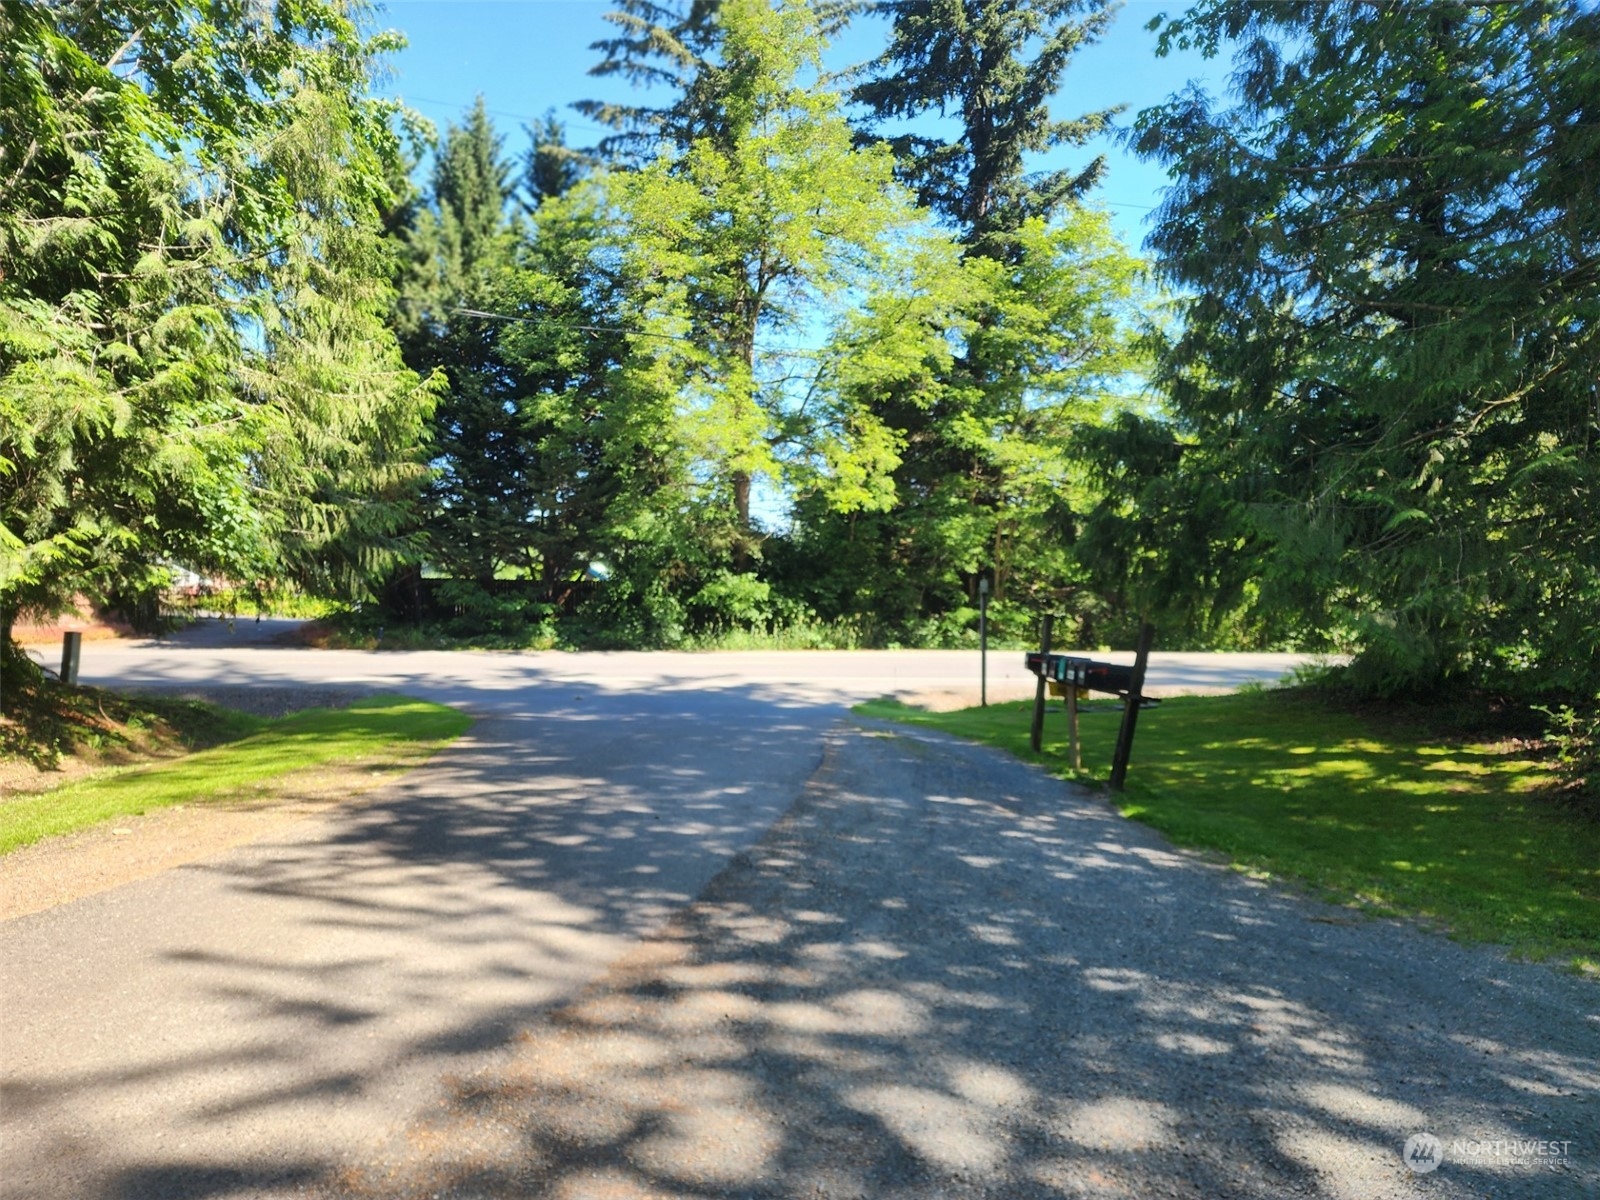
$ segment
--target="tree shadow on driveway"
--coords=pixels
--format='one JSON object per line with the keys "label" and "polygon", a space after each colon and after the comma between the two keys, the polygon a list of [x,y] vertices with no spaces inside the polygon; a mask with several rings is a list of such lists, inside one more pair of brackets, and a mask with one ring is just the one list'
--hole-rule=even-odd
{"label": "tree shadow on driveway", "polygon": [[[1597,1187],[1600,990],[1386,922],[1359,922],[1208,865],[1032,769],[986,750],[853,726],[838,732],[818,773],[819,745],[838,708],[783,689],[670,678],[631,694],[566,681],[506,692],[469,736],[420,772],[327,822],[0,928],[5,977],[4,1197],[98,1200],[308,1196],[1163,1196],[1581,1196]],[[1450,1142],[1519,1136],[1569,1140],[1567,1155],[1449,1157]],[[1446,1140],[1446,1165],[1415,1177],[1399,1162],[1400,1143],[1424,1129]]]}
{"label": "tree shadow on driveway", "polygon": [[513,697],[431,764],[340,812],[222,856],[0,926],[6,1064],[0,1090],[7,1161],[0,1197],[154,1198],[295,1195],[305,1179],[329,1176],[383,1154],[391,1129],[436,1094],[441,1072],[480,1064],[522,1027],[567,999],[695,896],[733,854],[755,843],[792,801],[819,758],[820,737],[837,710],[729,687],[686,703],[680,691],[624,696],[566,682],[538,697]]}
{"label": "tree shadow on driveway", "polygon": [[[1166,846],[1159,837],[1028,768],[986,750],[860,727],[837,734],[825,766],[784,821],[715,880],[695,905],[550,1020],[529,1029],[507,1060],[459,1079],[450,1100],[412,1130],[409,1162],[351,1180],[341,1195],[499,1197],[1101,1197],[1581,1197],[1600,1189],[1600,993],[1593,984],[1288,895]],[[1445,1162],[1434,1173],[1414,1173],[1400,1156],[1408,1137],[1428,1132],[1440,1138]]]}

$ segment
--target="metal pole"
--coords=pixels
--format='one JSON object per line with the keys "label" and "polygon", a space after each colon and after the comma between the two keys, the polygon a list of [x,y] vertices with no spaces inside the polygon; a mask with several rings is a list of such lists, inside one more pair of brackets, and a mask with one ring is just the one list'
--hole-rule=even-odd
{"label": "metal pole", "polygon": [[986,576],[978,580],[980,611],[980,698],[981,706],[987,706],[986,672],[987,643],[986,612],[990,586]]}
{"label": "metal pole", "polygon": [[63,653],[60,679],[63,684],[75,684],[77,681],[81,651],[82,633],[78,631],[70,631],[63,634]]}

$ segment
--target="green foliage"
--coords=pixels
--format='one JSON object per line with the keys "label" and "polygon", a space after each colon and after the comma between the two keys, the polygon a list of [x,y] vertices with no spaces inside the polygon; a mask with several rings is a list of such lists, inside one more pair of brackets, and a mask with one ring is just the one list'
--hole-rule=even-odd
{"label": "green foliage", "polygon": [[166,559],[241,579],[280,577],[336,594],[355,595],[399,546],[394,537],[421,474],[414,446],[431,397],[401,362],[384,328],[386,260],[377,235],[387,172],[397,153],[390,106],[365,95],[371,64],[393,44],[361,35],[357,9],[327,0],[246,12],[220,0],[175,4],[131,1],[0,6],[0,127],[30,135],[8,138],[0,162],[0,600],[7,631],[19,610],[55,610],[74,593],[148,595],[163,582]]}
{"label": "green foliage", "polygon": [[700,506],[723,513],[735,570],[744,570],[759,548],[751,517],[751,489],[757,477],[780,480],[789,468],[818,454],[848,455],[851,448],[836,439],[826,451],[815,446],[804,402],[820,382],[803,357],[785,353],[781,339],[845,302],[893,252],[896,239],[913,231],[917,216],[892,181],[892,160],[881,148],[857,149],[838,96],[808,79],[820,63],[821,38],[812,13],[800,3],[770,6],[750,0],[719,5],[688,87],[704,125],[642,169],[612,177],[609,191],[626,224],[626,241],[619,247],[630,275],[644,284],[634,295],[634,323],[661,333],[651,352],[673,380],[679,429],[701,488]]}
{"label": "green foliage", "polygon": [[297,589],[268,581],[263,581],[247,586],[206,588],[193,595],[164,592],[160,597],[161,614],[181,619],[212,613],[243,614],[312,620],[329,616],[339,610],[336,602],[308,595]]}
{"label": "green foliage", "polygon": [[521,181],[527,210],[531,215],[544,201],[559,199],[567,195],[583,180],[593,164],[590,156],[567,145],[565,126],[552,111],[524,129],[530,143],[522,161],[523,171]]}
{"label": "green foliage", "polygon": [[[1066,120],[1053,117],[1050,106],[1073,54],[1098,40],[1112,21],[1113,7],[1099,0],[1031,0],[894,0],[881,6],[893,19],[890,44],[851,95],[874,119],[873,133],[887,133],[905,178],[916,187],[922,204],[951,221],[967,242],[985,256],[1010,259],[1016,251],[1011,238],[1030,218],[1051,217],[1065,204],[1082,199],[1104,173],[1104,158],[1097,158],[1082,168],[1028,173],[1026,156],[1065,146],[1079,147],[1107,129],[1118,108],[1109,108]],[[962,136],[938,139],[921,132],[893,132],[893,123],[932,113],[957,116]]]}
{"label": "green foliage", "polygon": [[[1369,718],[1330,705],[1314,695],[1269,691],[1235,696],[1171,699],[1141,718],[1122,810],[1185,845],[1220,851],[1241,867],[1308,884],[1330,899],[1378,913],[1415,915],[1441,924],[1457,937],[1502,943],[1531,958],[1558,957],[1600,971],[1600,825],[1563,809],[1551,795],[1551,764],[1529,754],[1525,745],[1441,736],[1392,719]],[[925,713],[886,701],[861,706],[857,712],[936,728],[999,746],[1032,759],[1028,701],[947,713]],[[1103,779],[1114,747],[1121,706],[1105,705],[1081,716],[1086,780]],[[1065,776],[1066,730],[1057,710],[1047,721],[1043,763]]]}
{"label": "green foliage", "polygon": [[[837,346],[859,359],[836,374],[849,436],[861,450],[849,471],[828,463],[813,485],[801,488],[784,578],[823,617],[865,621],[885,631],[884,640],[957,644],[971,641],[979,577],[992,581],[1000,630],[1013,637],[1041,611],[1070,611],[1092,636],[1120,598],[1092,588],[1072,547],[1081,512],[1093,504],[1093,481],[1080,465],[1075,430],[1117,410],[1139,365],[1132,342],[1140,264],[1117,243],[1103,214],[1076,206],[1104,165],[1028,174],[1025,154],[1084,142],[1106,126],[1111,109],[1073,120],[1052,119],[1048,106],[1075,49],[1096,39],[1109,21],[1108,9],[1067,3],[1029,5],[909,0],[886,6],[894,20],[890,44],[852,94],[898,154],[898,169],[956,238],[936,254],[931,243],[893,272],[839,331]],[[960,135],[941,140],[899,123],[937,112],[959,118]]]}
{"label": "green foliage", "polygon": [[554,615],[553,607],[521,589],[496,589],[474,579],[452,579],[443,581],[438,599],[455,614],[445,627],[448,633],[461,636],[484,634],[509,636],[521,645],[538,644],[552,640],[549,624]]}
{"label": "green foliage", "polygon": [[1121,599],[1114,591],[1093,589],[1072,545],[1084,512],[1093,506],[1100,482],[1083,466],[1082,428],[1097,426],[1126,403],[1120,395],[1139,364],[1133,337],[1141,280],[1139,263],[1117,243],[1104,214],[1079,207],[1050,222],[1032,218],[1011,232],[1012,262],[982,256],[909,258],[915,279],[889,280],[842,331],[840,354],[854,363],[837,374],[855,430],[869,432],[884,451],[868,486],[834,470],[801,496],[785,578],[824,618],[864,618],[880,623],[894,641],[959,640],[957,612],[975,612],[979,577],[991,578],[1001,620],[1017,605],[1019,633],[1043,611],[1071,612],[1092,643]]}
{"label": "green foliage", "polygon": [[1546,737],[1556,749],[1562,772],[1569,784],[1578,804],[1600,821],[1600,695],[1596,695],[1585,709],[1563,704],[1558,707],[1539,706],[1535,709],[1551,722]]}
{"label": "green foliage", "polygon": [[671,103],[661,107],[581,99],[572,106],[584,116],[614,130],[596,149],[600,158],[615,165],[643,166],[655,158],[662,144],[684,147],[711,130],[716,118],[706,109],[715,103],[718,73],[713,59],[719,36],[717,18],[721,0],[693,0],[676,4],[645,0],[623,0],[603,18],[618,29],[617,35],[591,45],[603,58],[589,73],[599,77],[621,77],[635,87],[657,89],[672,97]]}
{"label": "green foliage", "polygon": [[770,612],[772,590],[769,584],[752,574],[721,571],[709,578],[689,601],[691,612],[696,612],[706,627],[716,629],[754,625],[766,619]]}
{"label": "green foliage", "polygon": [[[1033,625],[1028,608],[1112,609],[1116,598],[1091,592],[1069,546],[1076,512],[1091,502],[1089,476],[1073,465],[1073,429],[1113,408],[1137,362],[1129,335],[1139,266],[1112,238],[1104,215],[1060,206],[1088,185],[1099,168],[1037,180],[1023,175],[1023,152],[1082,141],[1106,114],[1035,128],[1072,48],[1100,32],[1104,10],[1075,25],[1064,8],[987,15],[959,39],[967,65],[940,86],[963,93],[963,113],[992,134],[986,155],[944,159],[981,180],[984,247],[968,253],[932,220],[896,185],[889,149],[862,144],[820,68],[824,37],[843,9],[754,3],[659,5],[627,1],[607,18],[619,28],[595,73],[658,86],[658,107],[589,103],[582,111],[619,131],[600,148],[616,170],[592,174],[552,118],[532,128],[524,166],[526,220],[510,216],[503,148],[481,105],[440,144],[432,191],[402,230],[410,256],[398,318],[412,366],[449,380],[435,424],[435,476],[426,533],[432,570],[450,578],[451,636],[516,639],[517,605],[493,582],[508,575],[537,581],[534,598],[555,614],[556,636],[576,644],[675,645],[792,629],[844,629],[851,640],[970,642],[978,573],[994,578],[1001,635]],[[794,502],[793,526],[767,530],[756,518],[763,496]],[[982,112],[976,94],[1001,87],[1005,111]],[[607,565],[602,581],[584,579],[595,562]],[[824,330],[823,348],[794,349]]]}
{"label": "green foliage", "polygon": [[1600,479],[1594,381],[1600,374],[1600,196],[1581,165],[1600,154],[1600,11],[1574,4],[1242,4],[1216,0],[1165,26],[1163,42],[1212,48],[1236,40],[1239,103],[1224,111],[1193,90],[1141,115],[1134,144],[1166,165],[1174,182],[1152,240],[1164,276],[1183,294],[1184,322],[1161,364],[1185,438],[1206,446],[1239,514],[1238,537],[1262,544],[1260,602],[1337,633],[1360,652],[1355,672],[1374,691],[1397,695],[1485,677],[1546,694],[1591,695],[1600,677],[1600,534],[1590,500]]}
{"label": "green foliage", "polygon": [[480,98],[461,127],[451,126],[436,149],[430,193],[399,232],[405,249],[395,320],[409,365],[421,373],[436,373],[444,387],[432,424],[433,473],[428,485],[428,557],[449,573],[486,581],[504,567],[527,571],[533,567],[523,528],[531,506],[519,486],[527,448],[505,428],[519,398],[521,380],[507,370],[496,348],[495,328],[458,310],[491,305],[499,276],[506,270],[515,243],[506,218],[510,169],[502,160],[502,144]]}
{"label": "green foliage", "polygon": [[[424,537],[429,565],[450,581],[437,597],[452,613],[447,627],[450,637],[500,637],[525,645],[554,638],[548,620],[580,603],[584,573],[599,559],[630,560],[631,532],[668,482],[677,450],[670,442],[670,404],[655,385],[650,364],[635,365],[620,311],[630,281],[616,266],[614,214],[602,189],[570,173],[538,183],[525,220],[509,216],[510,183],[501,140],[480,101],[461,126],[448,129],[437,154],[432,188],[402,235],[409,253],[397,321],[414,367],[439,373],[447,385],[433,429],[434,468]],[[558,157],[559,128],[547,121],[540,132],[547,167]],[[498,585],[507,578],[530,581],[521,591]]]}
{"label": "green foliage", "polygon": [[1104,613],[1088,612],[1089,630],[1108,630],[1104,638],[1088,633],[1081,641],[1133,645],[1137,625],[1129,619],[1141,614],[1157,627],[1160,644],[1169,649],[1247,648],[1274,644],[1317,645],[1317,631],[1294,613],[1262,606],[1256,581],[1265,551],[1262,540],[1250,536],[1213,445],[1182,437],[1177,427],[1160,413],[1124,411],[1108,422],[1084,424],[1075,430],[1074,447],[1091,481],[1092,504],[1083,512],[1074,549],[1093,594],[1106,600]]}

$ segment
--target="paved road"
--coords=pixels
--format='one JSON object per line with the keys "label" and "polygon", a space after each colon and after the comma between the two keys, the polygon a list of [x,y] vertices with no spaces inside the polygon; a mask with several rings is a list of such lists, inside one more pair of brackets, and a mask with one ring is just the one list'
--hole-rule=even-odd
{"label": "paved road", "polygon": [[[396,1140],[450,1072],[476,1070],[504,1053],[512,1033],[572,996],[697,894],[734,854],[753,845],[792,803],[820,760],[825,735],[848,703],[885,693],[970,690],[977,656],[957,653],[606,655],[321,652],[280,648],[260,640],[271,626],[212,624],[167,645],[86,644],[84,681],[129,686],[352,686],[396,689],[465,707],[481,719],[461,743],[368,804],[228,854],[0,926],[0,1026],[5,1070],[0,1195],[14,1200],[272,1196],[403,1150]],[[1289,663],[1283,656],[1161,656],[1152,671],[1159,685],[1211,687],[1279,676]],[[1026,686],[1013,652],[990,661],[996,693]]]}
{"label": "paved road", "polygon": [[[551,1020],[535,1023],[506,1058],[468,1076],[411,1128],[408,1153],[344,1182],[328,1200],[651,1199],[666,1200],[1180,1198],[1184,1200],[1594,1200],[1600,1185],[1600,987],[1391,922],[1361,920],[1171,849],[1160,836],[1004,754],[899,726],[837,726],[821,768],[776,828],[712,882],[694,906]],[[1427,1132],[1439,1140],[1430,1173],[1415,1172],[1400,1155],[1407,1140]]]}
{"label": "paved road", "polygon": [[[550,693],[570,684],[609,695],[646,689],[650,694],[736,694],[742,701],[829,709],[888,694],[978,694],[979,656],[971,651],[614,653],[508,653],[319,651],[281,646],[274,641],[294,625],[293,621],[241,619],[235,623],[209,619],[165,642],[86,642],[81,669],[83,682],[114,686],[169,686],[187,682],[245,686],[342,685],[392,688],[486,714],[511,716],[544,711]],[[1157,653],[1152,656],[1148,684],[1155,692],[1229,690],[1251,681],[1276,682],[1307,657],[1293,654]],[[992,651],[988,660],[990,699],[1032,694],[1033,678],[1024,671],[1020,651]],[[1093,656],[1126,664],[1133,654],[1114,652]],[[51,662],[54,648],[35,648],[36,656]]]}

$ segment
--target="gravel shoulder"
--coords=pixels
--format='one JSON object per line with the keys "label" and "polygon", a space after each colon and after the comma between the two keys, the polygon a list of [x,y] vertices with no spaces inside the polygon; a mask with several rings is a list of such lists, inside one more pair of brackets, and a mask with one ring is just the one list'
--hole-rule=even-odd
{"label": "gravel shoulder", "polygon": [[[1242,877],[1117,816],[1101,801],[996,752],[901,728],[845,722],[801,799],[754,849],[737,857],[663,933],[644,942],[577,1000],[531,1028],[493,1066],[454,1081],[430,1115],[407,1129],[386,1166],[352,1174],[328,1194],[343,1197],[916,1197],[1094,1197],[1573,1198],[1600,1195],[1600,987],[1391,921],[1366,920]],[[1418,1174],[1402,1161],[1402,1145],[1424,1132],[1440,1139],[1443,1166]]]}
{"label": "gravel shoulder", "polygon": [[[16,850],[0,859],[0,922],[114,889],[279,833],[298,822],[359,801],[395,776],[394,772],[354,767],[297,773],[289,787],[247,800],[197,806],[177,806],[103,824]],[[186,686],[161,690],[162,694],[211,703],[265,717],[278,717],[310,707],[346,707],[371,689],[210,687]]]}

